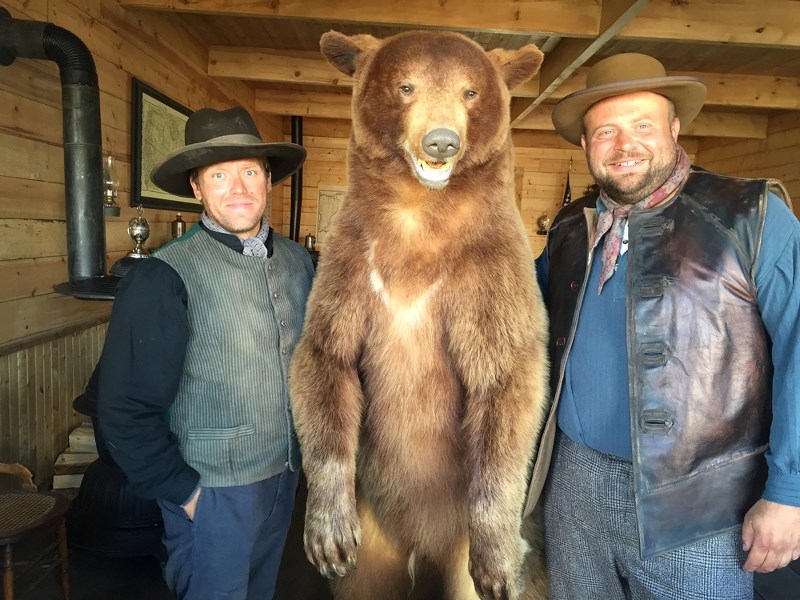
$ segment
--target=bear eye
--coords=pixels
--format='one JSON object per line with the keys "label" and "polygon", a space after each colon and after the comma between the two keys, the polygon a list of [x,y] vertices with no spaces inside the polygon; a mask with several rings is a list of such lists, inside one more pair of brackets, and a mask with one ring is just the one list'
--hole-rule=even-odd
{"label": "bear eye", "polygon": [[468,100],[470,100],[474,99],[478,96],[478,92],[477,91],[472,89],[468,89],[468,90],[464,92],[464,98]]}
{"label": "bear eye", "polygon": [[408,96],[412,94],[414,88],[412,86],[405,84],[403,84],[398,87],[399,92],[404,96]]}

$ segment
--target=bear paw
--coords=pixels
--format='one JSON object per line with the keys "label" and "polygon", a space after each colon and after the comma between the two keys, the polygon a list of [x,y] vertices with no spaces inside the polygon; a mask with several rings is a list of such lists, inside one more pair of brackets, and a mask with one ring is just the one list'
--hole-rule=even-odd
{"label": "bear paw", "polygon": [[500,532],[496,531],[485,535],[472,535],[470,540],[469,563],[469,571],[475,585],[476,591],[481,600],[516,600],[521,592],[521,568],[527,545],[517,532]]}
{"label": "bear paw", "polygon": [[336,576],[343,577],[355,569],[358,548],[361,543],[361,531],[360,522],[357,514],[355,500],[331,500],[309,490],[305,522],[304,543],[307,558],[325,578],[332,579]]}

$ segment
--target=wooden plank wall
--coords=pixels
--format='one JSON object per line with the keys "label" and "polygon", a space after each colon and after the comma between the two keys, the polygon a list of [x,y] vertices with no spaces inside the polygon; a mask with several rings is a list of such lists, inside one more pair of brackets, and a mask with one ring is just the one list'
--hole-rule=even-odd
{"label": "wooden plank wall", "polygon": [[795,214],[800,216],[800,141],[800,111],[776,113],[768,121],[767,138],[762,140],[703,139],[698,150],[697,163],[708,169],[727,174],[755,178],[768,177],[780,179],[787,188],[793,201]]}
{"label": "wooden plank wall", "polygon": [[[53,285],[67,281],[61,86],[56,63],[18,57],[10,66],[0,66],[0,282],[0,355],[2,359],[0,406],[1,459],[32,461],[40,478],[50,476],[45,464],[58,446],[64,447],[68,427],[76,421],[70,407],[76,391],[86,384],[100,348],[70,357],[59,353],[75,352],[75,340],[88,335],[99,346],[97,322],[108,318],[110,302],[83,301],[53,293]],[[131,81],[133,76],[193,110],[205,106],[223,108],[240,103],[254,114],[254,92],[250,86],[227,80],[212,80],[206,75],[207,55],[204,45],[171,16],[125,11],[116,0],[0,0],[12,18],[54,23],[76,35],[92,52],[99,78],[103,152],[114,156],[120,184],[118,201],[122,215],[106,219],[106,245],[109,268],[133,246],[126,226],[137,211],[130,207]],[[152,231],[145,247],[154,248],[168,240],[172,211],[144,209]],[[255,117],[264,138],[279,139],[283,136],[280,117]],[[47,421],[48,406],[58,410],[58,419]],[[48,389],[59,398],[39,399]],[[12,431],[26,432],[23,438],[6,435]],[[183,214],[190,224],[197,217]]]}
{"label": "wooden plank wall", "polygon": [[85,418],[72,410],[72,402],[85,388],[86,374],[91,372],[99,357],[107,327],[106,323],[97,323],[91,326],[79,328],[71,332],[41,340],[38,344],[0,354],[0,462],[10,463],[21,462],[29,467],[34,473],[37,484],[43,484],[52,474],[52,467],[56,458],[68,445],[68,433]]}
{"label": "wooden plank wall", "polygon": [[[302,169],[302,200],[299,236],[301,244],[306,234],[316,235],[317,209],[318,191],[320,186],[346,186],[346,152],[350,129],[350,120],[303,118],[303,145],[308,153]],[[287,184],[280,195],[273,193],[274,200],[272,222],[276,230],[288,236],[290,232],[291,205],[291,188]],[[284,131],[288,133],[290,120],[284,119]],[[290,135],[284,134],[285,141],[290,141]],[[322,250],[322,244],[317,249]]]}

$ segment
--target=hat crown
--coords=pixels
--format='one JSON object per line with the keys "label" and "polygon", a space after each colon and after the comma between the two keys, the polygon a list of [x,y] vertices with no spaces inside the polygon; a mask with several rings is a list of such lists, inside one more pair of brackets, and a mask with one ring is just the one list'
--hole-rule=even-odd
{"label": "hat crown", "polygon": [[261,136],[250,114],[243,107],[238,106],[220,111],[210,108],[201,108],[190,115],[185,126],[185,145],[189,145],[208,142],[220,137],[234,135],[249,135],[258,139],[252,142],[261,142]]}
{"label": "hat crown", "polygon": [[586,83],[586,89],[604,85],[633,80],[645,80],[666,77],[666,72],[663,66],[657,59],[643,54],[631,53],[626,53],[609,57],[595,64],[587,74]]}

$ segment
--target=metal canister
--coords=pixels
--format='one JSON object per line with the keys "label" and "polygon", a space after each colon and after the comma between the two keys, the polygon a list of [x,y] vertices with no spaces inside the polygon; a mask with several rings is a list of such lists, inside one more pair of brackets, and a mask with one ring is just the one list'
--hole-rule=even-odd
{"label": "metal canister", "polygon": [[181,213],[177,213],[175,220],[171,224],[171,234],[172,240],[184,234],[186,230],[186,222],[182,218]]}

